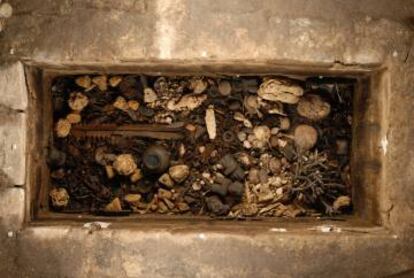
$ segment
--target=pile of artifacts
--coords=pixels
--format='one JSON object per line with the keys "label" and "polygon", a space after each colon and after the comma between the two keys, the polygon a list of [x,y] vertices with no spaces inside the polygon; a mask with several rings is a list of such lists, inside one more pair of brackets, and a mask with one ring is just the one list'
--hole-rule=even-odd
{"label": "pile of artifacts", "polygon": [[118,216],[133,213],[223,217],[230,218],[281,216],[285,217],[337,215],[351,212],[350,154],[352,111],[352,94],[355,86],[352,80],[319,77],[296,80],[278,76],[225,76],[215,77],[195,76],[177,77],[134,75],[84,75],[56,77],[52,86],[54,127],[48,157],[51,185],[49,193],[49,205],[53,211]]}

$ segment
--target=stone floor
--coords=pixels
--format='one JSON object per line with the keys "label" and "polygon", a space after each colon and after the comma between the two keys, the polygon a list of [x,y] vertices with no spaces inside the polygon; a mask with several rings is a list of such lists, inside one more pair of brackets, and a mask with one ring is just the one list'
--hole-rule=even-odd
{"label": "stone floor", "polygon": [[[13,6],[13,16],[7,19],[0,35],[0,274],[4,277],[282,277],[412,277],[414,273],[414,145],[413,109],[414,97],[414,1],[408,0],[294,0],[290,1],[278,0],[118,0],[2,0]],[[109,65],[171,64],[200,66],[213,63],[228,64],[242,64],[317,67],[348,69],[374,66],[382,69],[385,88],[381,131],[384,137],[377,147],[384,156],[378,174],[381,178],[380,203],[381,226],[360,230],[344,229],[337,233],[324,233],[307,226],[290,226],[284,222],[265,227],[250,223],[236,224],[192,223],[138,223],[123,225],[114,223],[107,229],[90,233],[81,222],[50,223],[31,223],[28,206],[30,190],[27,177],[28,160],[27,127],[32,119],[27,109],[33,95],[26,93],[23,65],[46,67],[70,67],[74,65],[105,67]],[[277,228],[287,228],[283,234]]]}

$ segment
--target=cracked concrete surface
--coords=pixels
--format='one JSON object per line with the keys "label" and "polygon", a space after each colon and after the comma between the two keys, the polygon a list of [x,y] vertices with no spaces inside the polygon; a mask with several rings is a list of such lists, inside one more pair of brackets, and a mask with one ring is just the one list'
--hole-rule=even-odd
{"label": "cracked concrete surface", "polygon": [[[9,0],[14,12],[0,35],[0,130],[2,134],[0,142],[0,271],[2,277],[169,277],[173,276],[186,277],[382,277],[386,276],[409,277],[414,274],[414,188],[413,184],[414,176],[414,129],[410,121],[414,116],[414,58],[413,33],[414,1],[356,0],[275,1],[239,0],[220,1],[214,0],[122,0],[116,1],[100,0]],[[382,102],[384,114],[381,131],[387,140],[387,151],[383,152],[379,145],[384,160],[380,170],[383,224],[385,229],[378,232],[345,232],[337,234],[310,233],[305,231],[294,233],[271,233],[266,229],[254,228],[252,223],[228,230],[214,230],[207,224],[188,229],[188,225],[178,223],[162,228],[150,228],[144,223],[129,227],[113,227],[91,234],[82,227],[82,223],[33,225],[27,222],[24,213],[29,194],[25,177],[25,138],[28,101],[22,81],[22,69],[19,61],[33,65],[63,67],[69,65],[95,65],[104,69],[108,65],[152,63],[198,64],[243,62],[279,65],[294,64],[335,66],[374,65],[382,67],[386,73],[384,83],[388,90]]]}

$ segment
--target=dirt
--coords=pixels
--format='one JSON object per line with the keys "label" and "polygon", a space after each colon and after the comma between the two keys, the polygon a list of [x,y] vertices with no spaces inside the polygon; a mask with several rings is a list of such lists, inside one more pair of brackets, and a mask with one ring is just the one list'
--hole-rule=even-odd
{"label": "dirt", "polygon": [[51,191],[58,192],[61,202],[50,201],[51,210],[62,212],[81,212],[105,215],[126,215],[130,213],[203,215],[237,218],[267,216],[326,216],[352,213],[349,158],[351,141],[353,80],[317,77],[298,80],[275,76],[168,77],[130,75],[113,76],[64,76],[56,78],[52,87],[55,129],[48,159],[51,170]]}

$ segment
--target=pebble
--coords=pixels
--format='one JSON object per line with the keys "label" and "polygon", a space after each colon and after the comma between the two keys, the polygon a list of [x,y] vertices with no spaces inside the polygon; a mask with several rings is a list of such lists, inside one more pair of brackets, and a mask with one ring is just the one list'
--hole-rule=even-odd
{"label": "pebble", "polygon": [[115,176],[114,168],[110,165],[106,165],[105,167],[105,171],[107,175],[108,178],[111,179]]}
{"label": "pebble", "polygon": [[269,162],[269,170],[274,174],[279,174],[281,172],[282,168],[282,164],[280,160],[281,159],[275,158],[271,158]]}
{"label": "pebble", "polygon": [[340,196],[334,201],[333,206],[334,210],[338,211],[339,210],[344,207],[349,207],[351,204],[351,198],[348,196]]}
{"label": "pebble", "polygon": [[159,188],[158,191],[158,197],[164,199],[171,199],[173,195],[174,194],[170,191],[162,188]]}
{"label": "pebble", "polygon": [[348,154],[348,141],[344,139],[340,139],[336,140],[336,153],[339,155],[344,155]]}
{"label": "pebble", "polygon": [[114,107],[123,111],[129,110],[128,109],[129,107],[127,102],[125,98],[121,96],[118,96],[113,104]]}
{"label": "pebble", "polygon": [[130,177],[131,182],[134,183],[135,183],[143,178],[143,174],[141,169],[135,169],[131,176]]}
{"label": "pebble", "polygon": [[244,132],[239,132],[238,131],[237,136],[239,140],[240,141],[242,142],[246,140],[247,138],[247,134]]}
{"label": "pebble", "polygon": [[56,130],[57,137],[62,138],[66,137],[69,135],[71,128],[71,123],[66,119],[59,119],[55,127],[55,132]]}
{"label": "pebble", "polygon": [[304,92],[303,88],[295,84],[291,81],[287,79],[268,79],[263,82],[260,86],[258,91],[258,95],[265,100],[272,101],[277,101],[290,104],[296,104],[301,96],[302,96]]}
{"label": "pebble", "polygon": [[201,190],[202,186],[202,183],[198,181],[195,181],[197,182],[192,183],[192,189],[195,191],[197,191]]}
{"label": "pebble", "polygon": [[227,195],[227,186],[223,185],[224,184],[219,184],[213,183],[210,187],[210,191],[223,197]]}
{"label": "pebble", "polygon": [[194,78],[190,80],[190,89],[192,89],[194,94],[200,94],[204,92],[207,89],[208,85],[207,81],[202,78]]}
{"label": "pebble", "polygon": [[207,208],[214,214],[219,216],[221,215],[225,215],[229,212],[229,208],[230,209],[228,205],[224,205],[218,196],[211,196],[206,198]]}
{"label": "pebble", "polygon": [[122,82],[123,78],[120,76],[114,76],[109,79],[109,83],[111,87],[116,87]]}
{"label": "pebble", "polygon": [[185,127],[188,131],[193,132],[196,130],[196,126],[192,124],[188,123],[190,124],[186,124]]}
{"label": "pebble", "polygon": [[232,183],[231,183],[228,188],[228,193],[231,195],[238,197],[242,197],[244,193],[244,183],[242,183],[237,181]]}
{"label": "pebble", "polygon": [[77,113],[71,113],[67,115],[66,118],[69,122],[69,123],[74,124],[80,123],[81,121],[81,115]]}
{"label": "pebble", "polygon": [[126,202],[132,205],[137,206],[141,199],[141,195],[139,194],[128,194],[124,196],[124,198],[125,202]]}
{"label": "pebble", "polygon": [[280,122],[280,130],[288,130],[290,127],[290,119],[286,117],[281,117],[279,118]]}
{"label": "pebble", "polygon": [[162,174],[158,180],[159,182],[169,188],[173,188],[174,184],[174,182],[171,177],[168,173],[164,173],[163,176]]}
{"label": "pebble", "polygon": [[271,135],[277,135],[279,132],[280,128],[276,127],[272,127],[270,131]]}
{"label": "pebble", "polygon": [[301,150],[306,151],[311,149],[316,145],[318,137],[318,134],[315,128],[309,125],[302,124],[297,126],[294,131],[294,136],[296,145],[301,149]]}
{"label": "pebble", "polygon": [[75,83],[79,86],[85,89],[87,89],[91,87],[92,83],[92,81],[90,77],[86,75],[84,76],[82,76],[75,79]]}
{"label": "pebble", "polygon": [[170,167],[169,170],[169,174],[174,181],[178,183],[180,183],[187,179],[190,173],[190,170],[188,166],[183,164],[182,165],[178,165]]}
{"label": "pebble", "polygon": [[226,80],[221,80],[218,85],[218,90],[221,96],[227,96],[231,95],[232,87],[230,82]]}
{"label": "pebble", "polygon": [[259,170],[255,168],[251,168],[248,173],[248,178],[247,176],[248,181],[252,184],[259,184],[260,182],[260,172]]}
{"label": "pebble", "polygon": [[85,95],[79,92],[72,92],[70,95],[68,102],[69,107],[73,110],[76,111],[81,111],[88,105],[89,101],[88,97]]}
{"label": "pebble", "polygon": [[140,104],[138,101],[134,100],[129,100],[127,104],[129,109],[131,109],[133,111],[138,111]]}
{"label": "pebble", "polygon": [[301,98],[297,106],[297,111],[300,116],[307,118],[314,121],[318,121],[323,119],[325,118],[330,114],[331,108],[330,104],[322,99],[319,95],[309,94],[308,94]]}
{"label": "pebble", "polygon": [[247,149],[251,149],[252,148],[252,144],[247,140],[246,139],[243,143],[243,147]]}
{"label": "pebble", "polygon": [[97,76],[93,78],[92,79],[92,83],[93,83],[98,86],[99,90],[103,92],[107,90],[107,76],[103,75],[104,76]]}
{"label": "pebble", "polygon": [[154,90],[148,87],[144,89],[144,102],[147,103],[151,103],[155,102],[158,98],[158,96]]}
{"label": "pebble", "polygon": [[122,211],[122,208],[120,199],[117,197],[110,202],[112,203],[107,204],[105,208],[105,211],[116,212]]}
{"label": "pebble", "polygon": [[52,204],[54,207],[59,208],[65,207],[68,205],[70,197],[66,189],[64,188],[55,188],[51,190],[49,194],[50,198],[51,198]]}
{"label": "pebble", "polygon": [[269,127],[266,126],[266,125],[262,125],[260,126],[256,126],[253,130],[254,135],[256,139],[262,142],[266,142],[270,139],[271,133]]}
{"label": "pebble", "polygon": [[114,169],[121,175],[131,175],[137,168],[137,166],[133,157],[131,154],[122,154],[117,156],[113,164]]}
{"label": "pebble", "polygon": [[178,204],[177,202],[177,207],[180,212],[186,212],[190,210],[190,208],[188,204],[184,202],[179,202]]}
{"label": "pebble", "polygon": [[[3,3],[3,4],[0,4],[0,18],[9,18],[11,17],[13,13],[13,9],[11,5],[7,3]],[[1,0],[0,2],[1,3]]]}

